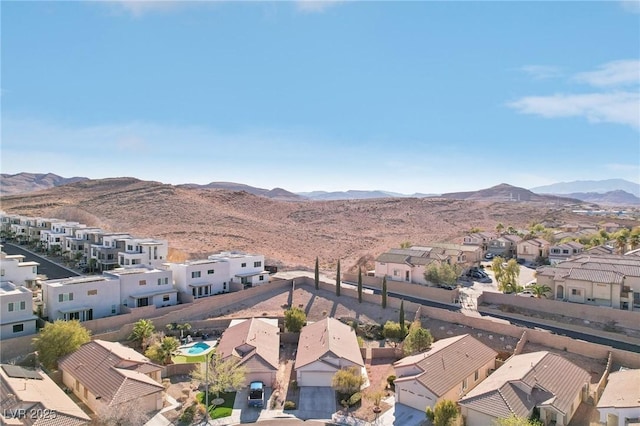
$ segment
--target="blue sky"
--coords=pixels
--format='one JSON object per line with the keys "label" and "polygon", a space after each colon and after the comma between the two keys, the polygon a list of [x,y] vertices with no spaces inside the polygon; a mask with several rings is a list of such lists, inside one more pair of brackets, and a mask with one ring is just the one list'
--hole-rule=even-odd
{"label": "blue sky", "polygon": [[478,189],[503,182],[529,187],[570,180],[618,178],[640,182],[640,1],[565,2],[304,2],[86,2],[3,2],[1,13],[2,173],[51,172],[64,176],[110,177],[129,176],[169,183],[232,181],[267,188],[280,187],[294,191],[363,189],[432,193]]}

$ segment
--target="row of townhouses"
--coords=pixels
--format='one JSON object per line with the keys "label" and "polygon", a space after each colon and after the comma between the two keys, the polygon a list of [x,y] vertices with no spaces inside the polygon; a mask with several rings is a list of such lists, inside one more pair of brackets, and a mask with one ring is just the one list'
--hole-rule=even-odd
{"label": "row of townhouses", "polygon": [[167,261],[168,241],[149,238],[138,238],[125,233],[111,233],[74,222],[0,214],[1,230],[19,241],[37,243],[44,249],[62,254],[82,265],[88,265],[102,274],[74,276],[70,271],[69,278],[51,279],[37,275],[38,262],[25,262],[23,255],[10,255],[0,252],[1,275],[0,280],[0,340],[35,333],[37,317],[50,321],[59,319],[87,321],[130,312],[131,309],[153,306],[160,308],[228,292],[237,289],[269,283],[269,273],[265,270],[264,256],[235,251],[226,251],[210,255],[205,259],[175,263]]}

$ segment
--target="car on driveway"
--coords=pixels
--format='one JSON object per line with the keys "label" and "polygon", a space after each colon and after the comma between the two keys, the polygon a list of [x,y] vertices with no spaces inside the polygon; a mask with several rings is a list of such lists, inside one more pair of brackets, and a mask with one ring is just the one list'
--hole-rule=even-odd
{"label": "car on driveway", "polygon": [[517,293],[518,296],[527,297],[535,297],[535,294],[530,290],[524,290],[521,292]]}
{"label": "car on driveway", "polygon": [[491,283],[493,282],[491,278],[483,271],[478,269],[476,270],[472,270],[466,275],[475,281],[477,281],[481,283]]}
{"label": "car on driveway", "polygon": [[255,381],[250,383],[248,398],[248,406],[251,407],[263,408],[264,404],[264,383],[259,381]]}
{"label": "car on driveway", "polygon": [[490,260],[494,258],[494,257],[493,253],[486,253],[485,258],[485,259]]}

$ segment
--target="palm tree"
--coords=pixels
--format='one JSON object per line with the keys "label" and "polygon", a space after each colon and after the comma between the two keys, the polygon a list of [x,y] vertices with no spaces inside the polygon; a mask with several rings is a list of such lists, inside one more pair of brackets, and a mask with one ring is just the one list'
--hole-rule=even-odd
{"label": "palm tree", "polygon": [[185,330],[188,331],[191,329],[191,325],[188,323],[183,323],[185,324],[180,324],[176,327],[179,331],[180,329],[180,334],[181,340],[184,336],[183,335]]}
{"label": "palm tree", "polygon": [[628,239],[628,243],[630,247],[631,250],[634,250],[640,246],[640,228],[637,227],[632,230],[630,234]]}
{"label": "palm tree", "polygon": [[621,233],[616,236],[615,242],[616,240],[616,245],[618,249],[620,254],[624,254],[627,244],[627,237],[625,234]]}
{"label": "palm tree", "polygon": [[144,351],[147,347],[149,342],[148,341],[151,337],[155,331],[155,327],[151,320],[144,319],[140,319],[135,323],[132,331],[129,337],[129,339],[136,341],[140,344]]}
{"label": "palm tree", "polygon": [[496,232],[501,236],[505,228],[503,224],[502,223],[498,223],[495,228]]}
{"label": "palm tree", "polygon": [[171,360],[171,356],[175,353],[178,348],[180,344],[178,340],[174,337],[170,336],[165,336],[161,341],[158,350],[159,357],[162,359],[164,364],[168,364]]}
{"label": "palm tree", "polygon": [[552,290],[549,286],[541,284],[536,284],[529,287],[529,288],[535,296],[537,298],[548,297],[549,294],[551,294]]}

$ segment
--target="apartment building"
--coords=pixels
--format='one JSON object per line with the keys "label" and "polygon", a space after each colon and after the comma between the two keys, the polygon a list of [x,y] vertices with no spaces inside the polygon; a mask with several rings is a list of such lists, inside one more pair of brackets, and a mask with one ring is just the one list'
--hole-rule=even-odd
{"label": "apartment building", "polygon": [[26,335],[35,333],[37,316],[33,314],[33,295],[30,289],[23,286],[17,285],[9,281],[0,281],[0,339],[4,339]]}
{"label": "apartment building", "polygon": [[43,303],[42,316],[50,321],[54,321],[58,319],[86,321],[120,314],[120,279],[116,277],[103,275],[104,276],[80,276],[61,279],[42,281],[42,297]]}
{"label": "apartment building", "polygon": [[103,273],[103,276],[119,280],[120,294],[120,303],[124,306],[132,308],[143,307],[153,305],[157,307],[171,306],[177,304],[177,296],[178,290],[174,287],[172,271],[143,266],[134,268],[119,268]]}
{"label": "apartment building", "polygon": [[95,242],[90,244],[90,254],[88,260],[89,263],[93,258],[94,260],[97,271],[107,271],[118,267],[118,253],[125,248],[125,240],[132,237],[126,233],[90,233],[90,239]]}

